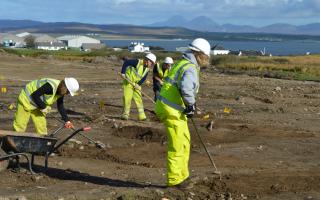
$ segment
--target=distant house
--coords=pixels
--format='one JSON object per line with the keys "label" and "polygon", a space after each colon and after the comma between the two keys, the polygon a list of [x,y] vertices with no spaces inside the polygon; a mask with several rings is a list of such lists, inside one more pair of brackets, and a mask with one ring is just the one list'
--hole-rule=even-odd
{"label": "distant house", "polygon": [[131,42],[131,43],[128,47],[128,51],[133,52],[146,52],[150,51],[150,48],[149,47],[145,47],[144,44],[144,43],[135,42]]}
{"label": "distant house", "polygon": [[214,55],[226,55],[230,53],[230,50],[226,50],[224,47],[220,46],[216,46],[212,49],[211,50],[211,54]]}
{"label": "distant house", "polygon": [[24,40],[24,38],[19,37],[13,34],[4,34],[0,36],[0,43],[5,47],[21,48],[26,46],[26,44]]}
{"label": "distant house", "polygon": [[229,55],[230,54],[232,55],[243,56],[264,56],[263,52],[262,51],[248,50],[241,50],[237,51],[230,51]]}
{"label": "distant house", "polygon": [[81,47],[81,50],[84,51],[88,51],[101,49],[105,47],[106,47],[106,45],[101,43],[97,44],[98,43],[83,43]]}
{"label": "distant house", "polygon": [[69,47],[77,48],[81,48],[81,46],[85,43],[95,44],[99,44],[101,43],[100,40],[99,40],[85,36],[75,35],[67,35],[59,37],[57,39],[62,42]]}
{"label": "distant house", "polygon": [[35,47],[36,49],[51,50],[58,50],[65,49],[66,51],[67,47],[64,43],[60,42],[37,42],[35,43]]}

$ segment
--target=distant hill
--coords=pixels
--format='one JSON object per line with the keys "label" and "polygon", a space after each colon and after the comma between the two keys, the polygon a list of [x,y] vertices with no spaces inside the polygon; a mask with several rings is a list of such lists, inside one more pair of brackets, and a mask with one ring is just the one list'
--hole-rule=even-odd
{"label": "distant hill", "polygon": [[258,28],[253,26],[245,25],[240,25],[226,24],[220,25],[216,22],[207,17],[203,16],[197,17],[188,21],[184,18],[176,15],[164,21],[155,23],[147,25],[153,27],[182,27],[190,29],[199,31],[216,32],[240,33],[261,33],[282,34],[305,35],[320,35],[320,23],[316,23],[299,26],[278,23]]}
{"label": "distant hill", "polygon": [[10,28],[17,28],[26,27],[35,26],[43,24],[43,22],[28,20],[0,20],[0,31],[1,29]]}
{"label": "distant hill", "polygon": [[[23,32],[55,34],[79,34],[100,35],[102,36],[106,34],[126,37],[128,36],[148,38],[173,39],[192,39],[196,37],[203,37],[210,40],[251,41],[272,41],[295,40],[320,40],[320,32],[318,36],[312,35],[320,30],[320,24],[312,24],[296,27],[291,25],[279,24],[271,25],[260,29],[250,26],[242,26],[229,24],[219,25],[204,17],[199,17],[192,20],[188,28],[182,27],[178,27],[178,24],[186,21],[182,18],[178,16],[175,19],[175,27],[163,26],[163,24],[158,24],[157,27],[149,26],[139,26],[119,24],[107,25],[102,25],[73,22],[60,22],[48,23],[36,21],[24,20],[0,20],[0,32],[8,32],[19,33]],[[196,27],[202,27],[205,31],[192,30]],[[282,33],[289,31],[292,34],[286,35]],[[304,35],[298,35],[303,32],[303,33],[309,33]],[[270,34],[269,31],[275,32]],[[200,21],[204,21],[201,25]],[[217,30],[214,32],[209,30]]]}

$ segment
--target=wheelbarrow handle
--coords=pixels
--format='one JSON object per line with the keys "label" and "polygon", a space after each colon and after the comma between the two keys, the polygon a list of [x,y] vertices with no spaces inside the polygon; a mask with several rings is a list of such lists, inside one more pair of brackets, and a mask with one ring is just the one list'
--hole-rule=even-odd
{"label": "wheelbarrow handle", "polygon": [[55,151],[64,144],[77,134],[82,131],[87,131],[91,130],[91,127],[82,127],[84,128],[80,128],[76,130],[70,135],[62,141],[49,152],[49,155]]}

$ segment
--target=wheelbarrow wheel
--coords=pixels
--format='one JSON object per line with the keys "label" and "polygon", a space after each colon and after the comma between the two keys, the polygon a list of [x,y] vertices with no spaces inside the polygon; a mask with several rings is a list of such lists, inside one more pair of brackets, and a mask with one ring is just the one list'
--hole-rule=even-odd
{"label": "wheelbarrow wheel", "polygon": [[8,168],[9,162],[8,158],[5,158],[1,159],[1,155],[2,156],[6,155],[5,150],[4,152],[2,148],[0,148],[0,172],[6,170]]}

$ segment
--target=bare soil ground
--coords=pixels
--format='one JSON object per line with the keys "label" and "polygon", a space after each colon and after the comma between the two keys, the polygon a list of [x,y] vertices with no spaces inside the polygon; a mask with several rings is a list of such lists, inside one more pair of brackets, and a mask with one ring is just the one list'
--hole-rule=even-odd
{"label": "bare soil ground", "polygon": [[[130,121],[120,121],[122,98],[121,81],[117,74],[120,69],[122,62],[113,58],[104,58],[92,63],[58,60],[47,58],[25,58],[1,53],[0,58],[0,87],[7,87],[7,93],[0,93],[0,129],[10,130],[15,110],[8,107],[11,103],[15,104],[18,93],[27,81],[42,77],[61,78],[71,76],[78,78],[82,89],[81,94],[73,98],[68,97],[64,100],[66,108],[87,115],[82,117],[75,117],[73,121],[77,127],[89,125],[93,128],[87,135],[106,144],[106,149],[98,149],[81,136],[75,136],[79,143],[71,142],[65,145],[55,155],[49,158],[49,169],[45,172],[43,167],[44,161],[43,157],[37,157],[35,171],[39,172],[36,176],[25,172],[18,173],[7,170],[0,172],[0,199],[14,199],[18,198],[39,199],[173,199],[320,199],[320,83],[260,78],[243,75],[228,75],[220,74],[208,69],[202,72],[198,106],[202,109],[210,112],[210,119],[203,119],[200,114],[195,121],[222,175],[221,180],[212,174],[213,169],[190,123],[192,142],[190,165],[191,175],[199,178],[193,190],[185,191],[165,187],[166,175],[166,135],[163,125],[159,123],[152,112],[153,106],[146,98],[144,102],[150,122],[139,122],[134,104]],[[53,113],[48,118],[48,127],[51,133],[61,125],[55,118],[59,114]],[[207,131],[205,125],[214,119],[213,131]],[[152,96],[152,89],[144,86],[143,90]],[[31,121],[28,131],[34,131]],[[60,138],[71,131],[64,130]],[[231,109],[230,113],[225,113],[224,108]]]}

